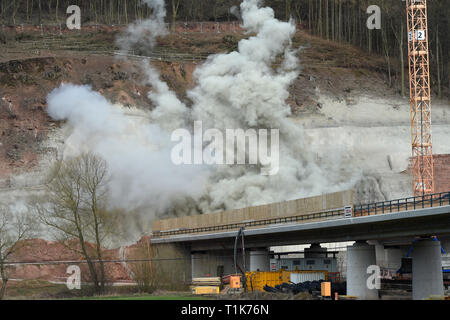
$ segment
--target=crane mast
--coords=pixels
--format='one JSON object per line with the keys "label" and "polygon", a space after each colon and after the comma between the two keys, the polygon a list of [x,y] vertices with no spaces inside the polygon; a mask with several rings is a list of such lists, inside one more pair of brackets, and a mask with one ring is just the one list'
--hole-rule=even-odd
{"label": "crane mast", "polygon": [[434,193],[434,179],[433,166],[432,143],[431,120],[430,84],[429,67],[428,31],[427,16],[427,4],[426,0],[407,0],[408,46],[410,90],[412,153],[413,187],[415,196]]}

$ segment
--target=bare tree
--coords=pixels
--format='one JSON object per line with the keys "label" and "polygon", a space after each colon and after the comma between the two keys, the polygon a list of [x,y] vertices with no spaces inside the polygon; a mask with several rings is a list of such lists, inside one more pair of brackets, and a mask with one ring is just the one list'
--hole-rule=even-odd
{"label": "bare tree", "polygon": [[393,31],[393,33],[397,41],[397,42],[399,49],[400,64],[401,80],[401,93],[402,97],[406,96],[405,81],[405,69],[404,48],[404,25],[403,21],[405,19],[401,18],[400,30],[398,31],[393,25],[391,21],[391,27]]}
{"label": "bare tree", "polygon": [[387,33],[384,27],[382,29],[383,49],[385,55],[385,59],[387,64],[388,72],[388,83],[391,88],[392,85],[391,66],[391,62],[390,55],[388,38]]}
{"label": "bare tree", "polygon": [[117,223],[120,215],[107,209],[108,193],[107,187],[108,177],[107,166],[105,161],[93,154],[88,153],[77,157],[58,162],[51,175],[50,181],[47,185],[47,193],[45,201],[38,202],[35,206],[40,220],[53,231],[54,238],[74,252],[78,253],[86,260],[95,292],[100,293],[104,291],[106,281],[105,266],[103,261],[102,250],[113,235],[117,236]]}
{"label": "bare tree", "polygon": [[5,207],[0,207],[0,274],[2,283],[0,289],[0,301],[4,297],[9,279],[8,270],[8,259],[26,245],[25,240],[34,235],[35,225],[29,215],[23,213],[19,213],[14,215]]}
{"label": "bare tree", "polygon": [[179,8],[181,0],[172,0],[172,30],[174,33],[176,26],[176,21]]}
{"label": "bare tree", "polygon": [[134,262],[130,264],[130,272],[132,277],[136,282],[138,287],[141,292],[152,293],[156,288],[161,279],[160,280],[158,269],[156,266],[154,261],[152,261],[157,255],[156,249],[151,246],[149,239],[142,239],[144,240],[140,243],[133,256],[133,259],[142,260],[138,262]]}

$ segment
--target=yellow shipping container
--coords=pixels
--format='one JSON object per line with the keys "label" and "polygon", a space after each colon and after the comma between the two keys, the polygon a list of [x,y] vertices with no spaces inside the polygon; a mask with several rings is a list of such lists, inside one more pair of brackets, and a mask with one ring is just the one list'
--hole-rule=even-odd
{"label": "yellow shipping container", "polygon": [[247,287],[249,291],[263,291],[264,286],[267,285],[273,287],[284,282],[283,279],[283,271],[278,271],[274,272],[246,272],[247,283]]}
{"label": "yellow shipping container", "polygon": [[246,272],[247,287],[249,291],[264,291],[264,286],[266,285],[274,287],[283,283],[289,283],[290,279],[291,273],[304,273],[302,274],[323,272],[326,282],[328,279],[328,272],[326,271],[309,270],[305,271],[299,270],[293,271],[279,270],[281,271],[261,272]]}

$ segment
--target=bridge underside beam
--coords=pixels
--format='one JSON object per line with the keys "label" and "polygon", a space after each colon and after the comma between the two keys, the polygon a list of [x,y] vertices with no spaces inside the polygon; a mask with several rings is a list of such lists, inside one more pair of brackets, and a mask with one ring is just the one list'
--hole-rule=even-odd
{"label": "bridge underside beam", "polygon": [[[443,223],[444,220],[450,222],[450,209],[448,206],[444,212],[444,208],[439,208],[441,213],[434,215],[412,215],[404,217],[403,213],[388,215],[349,219],[344,219],[305,224],[245,230],[246,248],[253,248],[301,244],[335,242],[353,241],[370,239],[375,240],[380,240],[402,238],[413,238],[419,236],[450,235],[450,223]],[[161,239],[154,239],[155,243],[174,242],[189,242],[192,246],[193,250],[232,249],[234,245],[234,239],[236,232],[231,232],[224,233],[187,235],[182,237]]]}

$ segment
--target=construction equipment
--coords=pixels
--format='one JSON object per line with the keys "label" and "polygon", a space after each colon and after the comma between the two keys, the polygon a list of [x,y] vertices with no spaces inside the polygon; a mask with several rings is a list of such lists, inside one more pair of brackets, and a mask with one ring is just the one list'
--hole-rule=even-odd
{"label": "construction equipment", "polygon": [[[245,291],[247,290],[246,281],[246,261],[245,250],[244,233],[244,229],[245,228],[241,227],[238,232],[235,239],[234,252],[234,261],[235,275],[238,274],[238,267],[240,269],[242,277],[241,277],[244,290]],[[243,268],[239,267],[237,262],[238,254],[237,255],[238,247],[238,243],[239,237],[241,237],[242,253],[242,262]]]}
{"label": "construction equipment", "polygon": [[230,276],[230,288],[235,289],[239,289],[241,286],[241,276],[239,275],[237,276]]}
{"label": "construction equipment", "polygon": [[434,180],[432,146],[431,123],[430,82],[429,69],[428,31],[427,16],[427,4],[426,0],[406,0],[407,12],[409,72],[410,88],[411,124],[412,146],[412,160],[413,182],[414,195],[416,196],[434,193]]}

